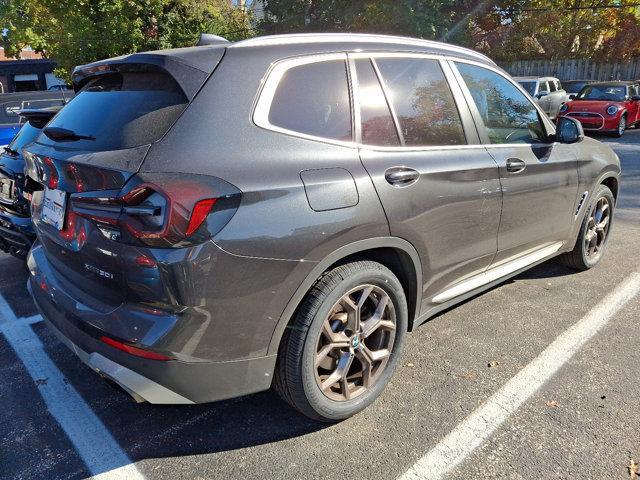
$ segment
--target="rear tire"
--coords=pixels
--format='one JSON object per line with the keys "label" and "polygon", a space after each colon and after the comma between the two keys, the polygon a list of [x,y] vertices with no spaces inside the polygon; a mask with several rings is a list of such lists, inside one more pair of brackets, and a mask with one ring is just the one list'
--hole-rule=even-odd
{"label": "rear tire", "polygon": [[559,261],[569,267],[578,270],[587,270],[595,266],[603,256],[608,240],[612,225],[613,219],[615,200],[610,189],[604,185],[599,185],[595,190],[591,200],[588,205],[575,246],[572,251],[558,257]]}
{"label": "rear tire", "polygon": [[345,419],[361,411],[374,402],[387,385],[400,358],[408,323],[408,308],[402,285],[394,274],[383,265],[372,261],[358,261],[339,266],[322,276],[307,295],[298,309],[293,322],[287,329],[280,346],[274,381],[274,388],[284,400],[304,415],[318,421],[333,422]]}

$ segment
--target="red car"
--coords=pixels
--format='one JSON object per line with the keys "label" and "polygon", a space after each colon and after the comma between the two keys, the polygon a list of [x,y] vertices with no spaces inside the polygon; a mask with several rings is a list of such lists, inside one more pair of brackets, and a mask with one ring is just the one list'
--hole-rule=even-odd
{"label": "red car", "polygon": [[559,115],[572,117],[580,121],[585,130],[597,131],[611,133],[617,137],[621,137],[627,127],[640,124],[640,85],[636,82],[602,82],[589,84],[584,87],[573,100],[568,102],[561,107]]}

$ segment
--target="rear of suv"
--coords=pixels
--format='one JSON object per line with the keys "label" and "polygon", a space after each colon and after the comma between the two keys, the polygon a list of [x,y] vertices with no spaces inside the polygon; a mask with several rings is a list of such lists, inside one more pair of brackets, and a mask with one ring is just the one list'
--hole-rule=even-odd
{"label": "rear of suv", "polygon": [[311,418],[327,421],[343,419],[370,405],[387,385],[401,354],[406,333],[440,311],[557,254],[575,268],[590,268],[599,261],[606,245],[618,188],[619,162],[610,149],[584,135],[577,121],[563,118],[556,128],[516,83],[487,58],[475,52],[434,42],[386,36],[325,34],[264,37],[231,44],[223,40],[207,46],[130,55],[80,67],[73,74],[77,95],[26,151],[27,173],[42,186],[33,196],[32,215],[38,238],[29,256],[30,290],[47,323],[88,366],[117,382],[137,399],[157,403],[199,403],[234,397],[274,387],[287,402]]}

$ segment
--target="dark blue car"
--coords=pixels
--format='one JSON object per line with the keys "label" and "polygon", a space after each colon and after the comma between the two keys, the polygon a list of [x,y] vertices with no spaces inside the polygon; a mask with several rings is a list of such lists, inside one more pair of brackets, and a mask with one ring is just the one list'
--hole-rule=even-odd
{"label": "dark blue car", "polygon": [[10,253],[21,258],[25,257],[35,238],[35,234],[31,225],[30,204],[32,189],[28,179],[24,174],[24,160],[22,156],[22,149],[36,138],[47,123],[61,108],[60,106],[38,109],[21,110],[20,115],[26,120],[22,127],[9,144],[5,147],[0,155],[0,250]]}

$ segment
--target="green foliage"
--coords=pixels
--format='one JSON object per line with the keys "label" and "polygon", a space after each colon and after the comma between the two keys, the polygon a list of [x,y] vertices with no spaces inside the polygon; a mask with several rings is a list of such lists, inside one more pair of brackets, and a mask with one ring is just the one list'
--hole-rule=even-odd
{"label": "green foliage", "polygon": [[529,59],[592,58],[602,60],[620,60],[640,54],[640,33],[639,29],[640,11],[636,6],[624,7],[624,2],[605,2],[597,0],[511,0],[496,3],[482,15],[477,16],[470,21],[467,28],[467,39],[470,46],[490,54],[494,59],[503,61]]}
{"label": "green foliage", "polygon": [[624,2],[596,0],[501,0],[492,2],[463,0],[266,0],[266,17],[260,26],[268,33],[319,31],[358,31],[395,34],[442,40],[467,46],[483,51],[496,60],[574,58],[617,59],[640,55],[640,7],[624,7]]}
{"label": "green foliage", "polygon": [[[459,0],[265,0],[265,17],[258,29],[264,33],[335,31],[386,33],[448,41],[483,51],[496,60],[573,58],[622,59],[640,55],[640,7],[604,8],[611,5],[620,6],[624,2],[595,0],[500,0],[495,2]],[[101,59],[139,51],[193,45],[201,32],[215,33],[234,41],[254,35],[250,15],[227,0],[0,0],[0,28],[6,29],[2,39],[7,55],[16,55],[24,46],[29,46],[58,62],[62,74],[66,79],[74,66]]]}
{"label": "green foliage", "polygon": [[106,58],[152,49],[194,45],[200,33],[205,32],[228,35],[230,39],[246,38],[252,34],[247,14],[241,10],[233,7],[225,0],[0,0],[0,25],[6,29],[3,41],[7,55],[17,55],[24,46],[29,46],[58,62],[60,74],[67,79],[74,66]]}
{"label": "green foliage", "polygon": [[315,31],[344,31],[398,34],[428,38],[437,38],[445,33],[450,22],[451,8],[456,2],[452,0],[369,0],[266,0],[265,11],[266,17],[260,26],[268,33]]}

